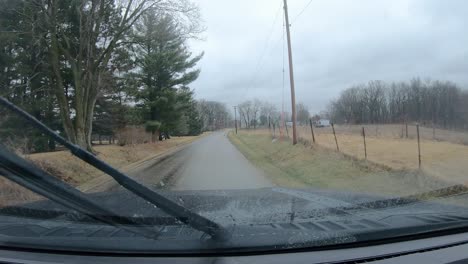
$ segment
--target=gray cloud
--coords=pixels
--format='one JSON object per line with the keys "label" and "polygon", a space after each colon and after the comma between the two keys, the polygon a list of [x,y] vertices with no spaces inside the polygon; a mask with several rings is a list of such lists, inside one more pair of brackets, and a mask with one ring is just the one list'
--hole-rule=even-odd
{"label": "gray cloud", "polygon": [[[451,80],[463,86],[468,86],[468,35],[465,31],[468,26],[468,1],[460,0],[384,0],[380,1],[370,0],[349,1],[339,0],[314,0],[306,11],[296,20],[294,19],[309,0],[289,0],[290,14],[293,23],[291,28],[293,41],[297,101],[304,102],[314,112],[324,109],[330,100],[339,95],[340,91],[354,84],[376,79],[391,81],[407,80],[416,76],[424,78]],[[271,101],[279,106],[282,102],[283,86],[283,74],[282,12],[277,20],[269,42],[266,44],[275,16],[280,9],[282,0],[248,0],[228,1],[198,0],[207,28],[205,35],[207,41],[195,41],[190,43],[195,51],[205,51],[205,56],[199,65],[202,70],[201,77],[191,86],[195,89],[197,98],[222,101],[229,105],[235,105],[246,99],[258,98]],[[289,80],[286,69],[285,104],[290,107]],[[259,67],[258,62],[262,54],[264,55]]]}

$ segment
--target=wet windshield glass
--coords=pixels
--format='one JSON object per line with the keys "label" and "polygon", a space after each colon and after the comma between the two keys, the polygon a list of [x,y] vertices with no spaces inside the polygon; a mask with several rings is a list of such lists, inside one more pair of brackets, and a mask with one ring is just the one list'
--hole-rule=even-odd
{"label": "wet windshield glass", "polygon": [[0,246],[83,251],[140,252],[198,252],[218,249],[254,251],[259,248],[273,250],[352,243],[446,230],[465,226],[468,219],[466,178],[468,149],[468,85],[464,28],[468,25],[464,10],[468,7],[464,1],[342,1],[308,0],[286,1],[130,0],[62,1],[0,0],[0,242]]}

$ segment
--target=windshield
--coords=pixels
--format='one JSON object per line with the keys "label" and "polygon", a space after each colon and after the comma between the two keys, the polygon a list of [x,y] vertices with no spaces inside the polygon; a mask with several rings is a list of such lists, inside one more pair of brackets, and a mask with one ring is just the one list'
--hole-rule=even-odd
{"label": "windshield", "polygon": [[0,0],[0,237],[0,247],[87,252],[114,252],[159,253],[272,251],[342,245],[397,238],[405,239],[414,234],[428,234],[468,227],[466,172],[468,152],[468,69],[464,30],[468,25],[465,11],[468,3],[417,0],[393,1],[267,0],[243,1],[171,0],[116,0],[74,1]]}

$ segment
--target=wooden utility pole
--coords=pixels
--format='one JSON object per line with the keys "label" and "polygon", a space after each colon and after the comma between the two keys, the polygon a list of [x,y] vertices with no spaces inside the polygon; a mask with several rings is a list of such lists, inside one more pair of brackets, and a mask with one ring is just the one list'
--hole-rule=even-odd
{"label": "wooden utility pole", "polygon": [[290,26],[288,13],[287,0],[284,0],[284,9],[286,26],[287,40],[288,47],[289,67],[290,78],[291,94],[292,113],[293,139],[293,145],[297,145],[296,117],[296,110],[295,95],[294,74],[293,68],[292,51],[291,41],[290,30]]}
{"label": "wooden utility pole", "polygon": [[238,133],[237,128],[237,106],[233,106],[235,111],[235,127],[236,135]]}

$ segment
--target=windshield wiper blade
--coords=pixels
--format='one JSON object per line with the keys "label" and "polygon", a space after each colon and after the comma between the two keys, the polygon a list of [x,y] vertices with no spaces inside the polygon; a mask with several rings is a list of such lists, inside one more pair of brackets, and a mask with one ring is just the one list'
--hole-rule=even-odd
{"label": "windshield wiper blade", "polygon": [[54,140],[70,150],[72,154],[89,164],[112,177],[115,180],[123,187],[133,193],[161,209],[163,211],[174,217],[183,223],[188,225],[195,229],[209,234],[213,239],[220,240],[224,240],[228,238],[228,234],[226,230],[216,223],[200,215],[193,212],[153,190],[139,183],[123,173],[99,159],[93,154],[70,142],[28,113],[7,100],[0,96],[0,104],[18,115],[49,136]]}
{"label": "windshield wiper blade", "polygon": [[119,217],[113,212],[99,205],[88,198],[81,192],[28,162],[24,159],[9,151],[0,143],[0,175],[38,194],[66,207],[74,210],[87,216],[100,221],[144,236],[153,239],[158,238],[158,232],[154,229],[148,228],[142,224],[130,218],[123,217]]}

